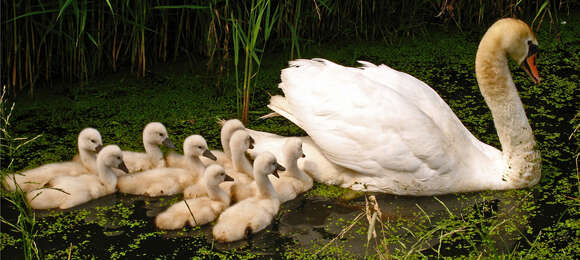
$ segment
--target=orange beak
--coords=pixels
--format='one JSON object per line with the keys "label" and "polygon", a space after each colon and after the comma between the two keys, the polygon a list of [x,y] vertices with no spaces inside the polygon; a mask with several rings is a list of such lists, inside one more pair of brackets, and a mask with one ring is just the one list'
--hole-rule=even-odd
{"label": "orange beak", "polygon": [[522,67],[534,82],[534,83],[539,84],[541,81],[536,65],[536,61],[537,53],[536,53],[532,55],[531,55],[525,59],[523,63],[522,62]]}

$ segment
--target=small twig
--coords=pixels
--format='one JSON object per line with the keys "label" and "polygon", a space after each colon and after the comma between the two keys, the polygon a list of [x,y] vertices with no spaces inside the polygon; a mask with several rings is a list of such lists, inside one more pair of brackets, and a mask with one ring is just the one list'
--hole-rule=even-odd
{"label": "small twig", "polygon": [[71,241],[69,248],[69,250],[67,260],[70,260],[71,259],[72,249],[73,246]]}
{"label": "small twig", "polygon": [[184,202],[186,206],[188,209],[188,210],[194,221],[196,226],[197,226],[197,222],[187,202],[187,200],[184,200]]}

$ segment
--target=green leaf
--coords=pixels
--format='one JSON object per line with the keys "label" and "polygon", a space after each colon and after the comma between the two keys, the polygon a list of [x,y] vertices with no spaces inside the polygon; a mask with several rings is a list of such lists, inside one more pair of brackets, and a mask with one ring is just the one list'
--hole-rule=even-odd
{"label": "green leaf", "polygon": [[113,17],[115,15],[112,5],[111,6],[110,0],[106,0],[106,2],[110,9],[112,14],[113,14]]}
{"label": "green leaf", "polygon": [[209,6],[191,5],[166,5],[164,6],[156,6],[151,9],[209,9]]}
{"label": "green leaf", "polygon": [[31,16],[43,14],[49,13],[53,13],[58,11],[58,9],[51,9],[49,10],[35,11],[27,13],[24,14],[11,19],[4,22],[2,23],[7,23],[12,22],[16,20]]}
{"label": "green leaf", "polygon": [[86,32],[87,36],[92,43],[97,47],[99,47],[99,45],[90,33],[87,32],[87,34]]}
{"label": "green leaf", "polygon": [[59,20],[63,13],[70,4],[71,4],[72,0],[67,0],[64,4],[60,9],[59,13],[57,17],[57,21]]}

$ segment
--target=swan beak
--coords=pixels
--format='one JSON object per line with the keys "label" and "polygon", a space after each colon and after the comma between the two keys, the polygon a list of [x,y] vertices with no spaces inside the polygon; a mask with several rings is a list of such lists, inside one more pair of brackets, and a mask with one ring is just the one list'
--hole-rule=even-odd
{"label": "swan beak", "polygon": [[118,169],[119,169],[126,173],[129,173],[129,171],[127,167],[123,161],[120,161],[122,162],[118,165]]}
{"label": "swan beak", "polygon": [[102,150],[103,146],[104,145],[97,145],[97,147],[95,147],[95,152],[98,153]]}
{"label": "swan beak", "polygon": [[531,55],[526,58],[522,64],[522,67],[534,82],[535,84],[539,84],[541,80],[536,65],[537,52],[536,54]]}
{"label": "swan beak", "polygon": [[176,147],[171,141],[169,138],[165,138],[162,143],[164,146],[174,149],[176,149]]}
{"label": "swan beak", "polygon": [[216,157],[213,153],[212,154],[210,150],[205,150],[202,155],[205,157],[206,157],[214,161],[218,160],[217,159]]}
{"label": "swan beak", "polygon": [[234,181],[234,179],[230,176],[226,174],[225,177],[224,181]]}
{"label": "swan beak", "polygon": [[251,136],[250,139],[250,144],[249,149],[253,149],[254,147],[255,141]]}
{"label": "swan beak", "polygon": [[278,171],[284,171],[286,170],[284,166],[281,165],[276,162],[276,168],[272,174],[278,178],[279,178]]}

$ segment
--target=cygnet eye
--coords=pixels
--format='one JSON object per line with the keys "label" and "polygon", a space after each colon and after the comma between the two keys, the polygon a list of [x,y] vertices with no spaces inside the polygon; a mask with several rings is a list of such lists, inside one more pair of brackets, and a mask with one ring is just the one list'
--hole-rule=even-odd
{"label": "cygnet eye", "polygon": [[121,157],[119,156],[116,157],[118,158],[116,159],[121,160]]}
{"label": "cygnet eye", "polygon": [[163,133],[159,133],[159,136],[162,137],[165,135]]}
{"label": "cygnet eye", "polygon": [[202,146],[200,145],[196,147],[199,149],[202,149]]}
{"label": "cygnet eye", "polygon": [[91,139],[90,141],[91,143],[95,143],[96,141]]}

